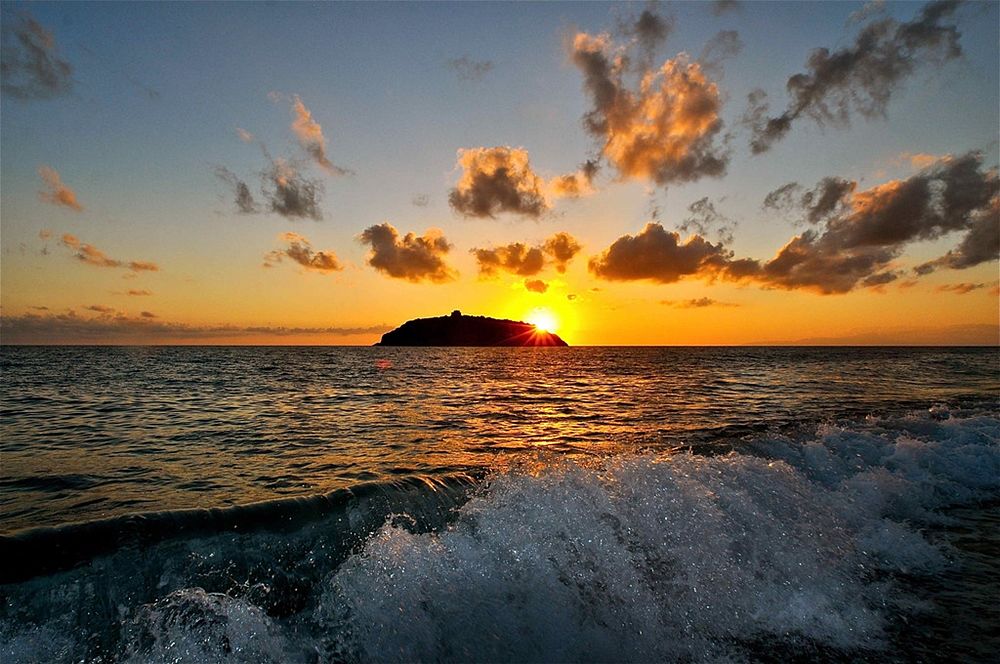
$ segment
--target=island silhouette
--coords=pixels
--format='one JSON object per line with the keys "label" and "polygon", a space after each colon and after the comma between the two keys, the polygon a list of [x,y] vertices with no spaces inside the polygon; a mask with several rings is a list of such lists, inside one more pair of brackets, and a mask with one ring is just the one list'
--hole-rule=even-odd
{"label": "island silhouette", "polygon": [[464,315],[456,309],[449,315],[430,318],[419,318],[408,321],[392,331],[385,333],[375,346],[567,346],[569,345],[557,335],[538,328],[532,324],[518,321],[480,316]]}

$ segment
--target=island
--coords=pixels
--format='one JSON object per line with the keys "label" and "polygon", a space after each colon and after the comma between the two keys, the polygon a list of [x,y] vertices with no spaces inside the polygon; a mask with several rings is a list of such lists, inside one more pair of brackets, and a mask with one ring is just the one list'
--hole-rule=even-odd
{"label": "island", "polygon": [[410,320],[397,328],[384,334],[376,346],[569,346],[558,335],[542,330],[531,324],[523,322],[479,316],[464,315],[457,310],[446,316]]}

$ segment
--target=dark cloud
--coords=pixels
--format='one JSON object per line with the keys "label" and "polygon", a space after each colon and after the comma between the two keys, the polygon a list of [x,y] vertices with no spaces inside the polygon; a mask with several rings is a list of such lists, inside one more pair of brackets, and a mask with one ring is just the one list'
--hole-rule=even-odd
{"label": "dark cloud", "polygon": [[479,81],[495,68],[494,62],[488,60],[478,61],[471,59],[468,55],[464,55],[459,58],[448,59],[447,63],[448,67],[454,71],[460,80],[467,81]]}
{"label": "dark cloud", "polygon": [[525,289],[533,293],[543,294],[548,291],[549,286],[545,281],[537,279],[525,279],[524,282]]}
{"label": "dark cloud", "polygon": [[657,69],[649,68],[639,72],[639,84],[630,85],[625,76],[630,70],[629,46],[622,48],[613,44],[608,36],[577,33],[572,42],[572,60],[584,75],[584,87],[591,99],[592,109],[584,115],[584,127],[601,145],[602,155],[618,172],[621,177],[652,181],[660,185],[694,181],[703,177],[724,175],[729,155],[717,141],[723,126],[719,115],[721,99],[717,86],[707,77],[700,64],[693,62],[684,54],[665,62]]}
{"label": "dark cloud", "polygon": [[763,203],[764,209],[805,211],[804,220],[812,224],[818,223],[834,215],[843,213],[858,183],[834,177],[825,177],[813,189],[806,191],[796,183],[789,183],[767,194]]}
{"label": "dark cloud", "polygon": [[550,207],[545,195],[545,182],[532,170],[527,151],[521,148],[499,147],[486,147],[458,150],[458,164],[463,170],[462,176],[454,189],[450,192],[449,203],[457,212],[467,217],[494,218],[498,213],[507,212],[529,217],[537,218]]}
{"label": "dark cloud", "polygon": [[535,275],[542,271],[544,264],[544,256],[540,247],[530,247],[522,243],[512,243],[508,245],[487,249],[476,248],[471,251],[478,263],[480,274],[484,276],[495,276],[502,271],[524,276]]}
{"label": "dark cloud", "polygon": [[716,16],[721,16],[727,13],[737,11],[741,8],[741,3],[737,0],[714,0],[711,4],[711,12]]}
{"label": "dark cloud", "polygon": [[760,89],[751,93],[744,121],[752,128],[751,149],[756,154],[764,152],[787,134],[793,122],[804,115],[821,124],[847,125],[853,112],[866,117],[883,116],[896,87],[925,62],[938,62],[961,56],[960,34],[955,26],[943,24],[943,20],[953,14],[959,3],[954,0],[927,3],[912,21],[900,23],[890,18],[879,19],[863,27],[851,46],[832,52],[824,47],[814,50],[808,58],[806,72],[792,75],[785,84],[791,100],[782,115],[770,117],[766,96]]}
{"label": "dark cloud", "polygon": [[70,311],[63,314],[30,314],[0,317],[0,336],[5,344],[46,344],[89,343],[108,344],[193,341],[249,338],[267,336],[294,338],[303,336],[328,335],[344,336],[382,334],[391,328],[384,325],[365,327],[332,327],[204,326],[195,326],[161,320],[150,312],[143,312],[137,317],[118,312],[88,317]]}
{"label": "dark cloud", "polygon": [[288,245],[283,249],[270,252],[265,256],[265,266],[270,267],[274,264],[281,262],[286,258],[290,259],[306,269],[323,273],[328,273],[343,270],[343,266],[332,251],[314,251],[308,239],[296,233],[289,232],[280,236]]}
{"label": "dark cloud", "polygon": [[53,35],[27,14],[22,13],[15,18],[3,21],[2,38],[0,44],[0,89],[8,97],[21,100],[47,99],[67,94],[71,91],[73,83],[71,64],[60,58]]}
{"label": "dark cloud", "polygon": [[704,197],[693,203],[688,207],[688,215],[679,226],[679,230],[689,233],[696,232],[703,236],[714,232],[721,241],[727,244],[733,242],[733,234],[736,224],[734,220],[717,211],[714,205],[708,198]]}
{"label": "dark cloud", "polygon": [[609,280],[649,280],[661,283],[672,283],[688,276],[702,277],[712,279],[720,276],[735,279],[742,278],[747,270],[754,273],[758,267],[753,261],[733,261],[733,253],[720,244],[714,244],[697,235],[692,236],[682,244],[678,233],[666,231],[659,223],[648,223],[640,233],[634,236],[626,235],[615,241],[610,247],[600,254],[591,258],[588,265],[591,272],[601,278]]}
{"label": "dark cloud", "polygon": [[412,204],[417,207],[427,207],[429,204],[429,196],[426,194],[416,194],[412,196],[411,201]]}
{"label": "dark cloud", "polygon": [[96,267],[119,268],[124,268],[133,272],[148,271],[158,271],[159,267],[156,263],[145,261],[125,261],[111,258],[92,245],[83,243],[76,237],[70,234],[64,234],[61,239],[61,244],[75,252],[74,257],[85,263]]}
{"label": "dark cloud", "polygon": [[319,204],[323,190],[322,182],[306,177],[297,171],[293,165],[279,158],[271,162],[270,168],[263,173],[264,180],[263,195],[268,204],[269,210],[289,219],[308,218],[319,221],[323,218]]}
{"label": "dark cloud", "polygon": [[559,232],[545,240],[541,250],[550,257],[556,269],[560,273],[566,272],[567,265],[582,248],[580,244],[569,233],[563,232]]}
{"label": "dark cloud", "polygon": [[234,196],[234,201],[237,211],[242,214],[253,214],[259,212],[260,208],[254,199],[248,185],[226,167],[218,166],[214,170],[216,176],[232,188]]}
{"label": "dark cloud", "polygon": [[838,191],[849,190],[848,198],[838,204],[822,230],[810,230],[792,239],[773,259],[762,266],[758,279],[782,288],[807,288],[826,293],[845,293],[857,286],[881,285],[896,278],[887,268],[911,242],[936,239],[953,232],[967,232],[957,248],[934,263],[917,267],[918,273],[926,273],[938,266],[966,267],[997,258],[1000,217],[998,205],[1000,187],[996,170],[983,170],[981,153],[972,152],[960,157],[946,157],[906,180],[896,180],[859,192],[853,187],[837,187]]}
{"label": "dark cloud", "polygon": [[[665,231],[659,224],[651,223],[637,236],[625,235],[589,262],[591,271],[601,278],[616,280],[648,279],[666,284],[687,276],[757,282],[765,287],[810,290],[826,294],[845,293],[859,287],[878,288],[899,278],[892,265],[910,242],[938,239],[956,231],[965,233],[957,248],[933,263],[918,267],[917,272],[928,272],[939,266],[966,267],[997,258],[1000,230],[1000,182],[996,169],[982,169],[982,154],[974,152],[958,157],[946,157],[908,179],[889,182],[858,192],[855,184],[835,179],[824,180],[813,191],[813,197],[789,195],[802,206],[804,215],[818,225],[790,239],[771,260],[764,262],[748,259],[735,260],[723,244],[713,244],[697,234],[681,245],[678,234]],[[825,197],[830,190],[839,193]]]}
{"label": "dark cloud", "polygon": [[118,313],[114,308],[102,305],[90,305],[83,308],[84,309],[102,314],[108,315]]}
{"label": "dark cloud", "polygon": [[443,259],[452,247],[438,229],[431,229],[422,236],[417,236],[411,232],[401,237],[395,228],[386,222],[366,228],[360,236],[360,240],[372,248],[368,256],[368,263],[377,270],[389,276],[414,282],[427,281],[441,283],[454,280],[457,276],[452,269],[448,267]]}
{"label": "dark cloud", "polygon": [[642,67],[647,68],[651,65],[656,50],[667,38],[673,31],[675,27],[675,22],[673,18],[660,16],[652,7],[642,11],[638,17],[631,23],[622,27],[625,35],[634,39],[642,54]]}

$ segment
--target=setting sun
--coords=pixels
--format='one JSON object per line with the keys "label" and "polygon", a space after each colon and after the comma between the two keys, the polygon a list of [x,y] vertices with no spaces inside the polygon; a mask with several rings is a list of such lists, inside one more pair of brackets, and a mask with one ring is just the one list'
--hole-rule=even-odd
{"label": "setting sun", "polygon": [[558,321],[554,315],[549,309],[537,308],[532,311],[527,317],[527,322],[543,332],[555,333],[559,326]]}

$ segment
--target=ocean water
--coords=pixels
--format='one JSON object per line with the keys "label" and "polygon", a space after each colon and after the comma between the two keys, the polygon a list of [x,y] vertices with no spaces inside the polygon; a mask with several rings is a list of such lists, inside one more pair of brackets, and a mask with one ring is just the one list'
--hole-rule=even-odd
{"label": "ocean water", "polygon": [[0,661],[7,662],[818,661],[998,661],[1000,644],[1000,349],[876,348],[630,348],[458,349],[404,348],[1,348],[0,357]]}

